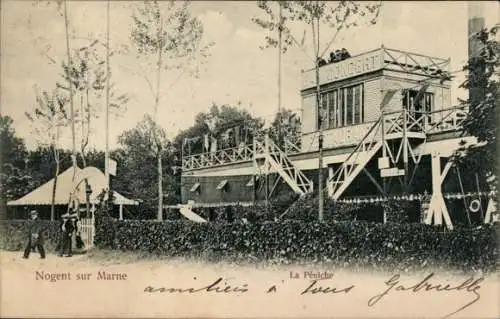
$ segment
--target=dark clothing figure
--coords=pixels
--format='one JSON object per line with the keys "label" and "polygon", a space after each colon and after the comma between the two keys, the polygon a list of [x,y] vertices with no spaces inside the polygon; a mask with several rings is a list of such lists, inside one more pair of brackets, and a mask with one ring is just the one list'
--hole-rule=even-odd
{"label": "dark clothing figure", "polygon": [[63,227],[62,242],[61,249],[59,253],[59,257],[66,253],[66,256],[71,257],[72,255],[72,237],[74,230],[75,232],[75,227],[72,219],[67,219],[63,224],[62,229]]}
{"label": "dark clothing figure", "polygon": [[27,244],[24,251],[23,258],[29,258],[30,253],[34,247],[36,248],[40,254],[41,259],[45,258],[45,251],[43,246],[44,242],[43,237],[43,230],[41,225],[36,216],[29,222],[28,231],[28,237]]}
{"label": "dark clothing figure", "polygon": [[327,63],[324,59],[320,58],[318,58],[318,66],[321,67],[327,64]]}
{"label": "dark clothing figure", "polygon": [[341,59],[343,60],[347,59],[351,57],[350,53],[344,48],[342,48],[341,53]]}

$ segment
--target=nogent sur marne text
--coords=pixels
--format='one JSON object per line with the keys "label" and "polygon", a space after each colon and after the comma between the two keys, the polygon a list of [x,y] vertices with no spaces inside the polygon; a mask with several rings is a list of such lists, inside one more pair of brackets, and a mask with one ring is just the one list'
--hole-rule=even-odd
{"label": "nogent sur marne text", "polygon": [[35,280],[54,282],[61,281],[73,281],[71,280],[84,281],[94,280],[103,281],[123,281],[128,279],[128,273],[114,273],[106,271],[88,272],[60,272],[56,273],[41,271],[35,271]]}

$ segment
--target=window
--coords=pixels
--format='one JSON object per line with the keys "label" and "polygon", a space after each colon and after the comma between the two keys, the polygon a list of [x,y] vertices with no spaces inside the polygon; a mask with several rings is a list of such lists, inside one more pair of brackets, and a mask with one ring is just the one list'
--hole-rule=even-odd
{"label": "window", "polygon": [[354,124],[353,119],[354,108],[353,101],[354,99],[353,88],[352,87],[344,89],[346,93],[345,105],[346,113],[346,120],[345,125],[349,125]]}
{"label": "window", "polygon": [[407,109],[411,111],[418,112],[429,112],[433,110],[433,102],[434,98],[433,94],[428,92],[424,92],[419,95],[419,91],[413,90],[407,90],[403,96],[403,106]]}
{"label": "window", "polygon": [[341,127],[363,123],[364,119],[364,88],[362,83],[357,85],[331,91],[321,94],[321,104],[318,121],[322,123],[323,129],[328,129]]}
{"label": "window", "polygon": [[427,116],[427,121],[430,121],[430,114],[424,114],[430,112],[434,109],[434,95],[429,92],[421,92],[419,95],[419,91],[415,90],[407,90],[403,95],[403,99],[402,103],[404,108],[410,111],[410,115],[411,114],[417,119],[423,116]]}
{"label": "window", "polygon": [[327,97],[329,108],[329,113],[328,111],[329,117],[328,128],[336,127],[337,116],[338,108],[338,93],[337,91],[333,91],[328,93],[327,92]]}
{"label": "window", "polygon": [[328,117],[328,99],[326,95],[322,95],[321,97],[320,95],[320,106],[319,119],[318,117],[319,123],[318,123],[323,129],[327,129],[329,124]]}

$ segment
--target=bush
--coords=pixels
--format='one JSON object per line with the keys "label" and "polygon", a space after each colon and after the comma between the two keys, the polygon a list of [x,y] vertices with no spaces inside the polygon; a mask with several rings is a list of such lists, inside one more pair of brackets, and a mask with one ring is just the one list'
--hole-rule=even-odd
{"label": "bush", "polygon": [[[27,240],[29,220],[0,220],[0,249],[11,251],[19,251],[24,250]],[[60,234],[59,231],[59,222],[57,221],[40,220],[39,221],[44,229],[44,246],[47,251],[54,250],[58,243]]]}
{"label": "bush", "polygon": [[390,268],[396,270],[418,270],[431,266],[470,270],[476,269],[491,270],[497,269],[499,226],[486,225],[473,229],[460,229],[450,232],[441,232],[436,228],[428,225],[391,223],[384,224],[359,221],[325,222],[307,222],[299,221],[248,223],[214,223],[198,224],[187,221],[170,221],[166,222],[146,221],[121,221],[106,219],[100,226],[106,228],[106,233],[115,235],[96,238],[98,247],[119,249],[125,251],[146,251],[168,256],[199,257],[209,261],[225,260],[231,262],[262,260],[286,264],[294,262],[327,263],[350,267],[359,267]]}

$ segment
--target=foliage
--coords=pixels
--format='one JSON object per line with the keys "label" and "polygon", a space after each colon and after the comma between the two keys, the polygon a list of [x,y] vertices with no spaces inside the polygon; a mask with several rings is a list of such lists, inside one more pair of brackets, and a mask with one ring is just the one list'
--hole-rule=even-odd
{"label": "foliage", "polygon": [[[181,3],[173,1],[161,4],[156,1],[145,1],[142,6],[138,6],[133,15],[134,22],[131,37],[139,53],[143,55],[152,55],[156,57],[156,90],[152,86],[150,80],[145,76],[154,98],[153,122],[156,124],[160,99],[160,80],[163,69],[180,68],[184,67],[184,71],[193,65],[195,61],[202,62],[203,58],[208,57],[208,50],[211,45],[201,48],[201,42],[203,34],[203,27],[201,22],[197,17],[192,17],[188,9],[190,3],[186,1]],[[163,151],[161,137],[156,136],[157,131],[151,126],[152,133],[157,150],[158,197],[157,218],[160,221],[163,217],[163,157]],[[198,68],[194,69],[193,75],[197,75]]]}
{"label": "foliage", "polygon": [[36,93],[36,105],[32,113],[26,112],[24,113],[32,123],[34,131],[39,140],[40,145],[49,146],[52,148],[54,160],[56,164],[56,168],[54,174],[54,182],[52,192],[51,215],[51,220],[55,219],[55,197],[57,185],[57,177],[60,171],[60,155],[58,145],[61,133],[61,129],[69,124],[73,120],[68,117],[67,107],[69,99],[57,88],[50,93],[46,91]]}
{"label": "foliage", "polygon": [[497,191],[499,182],[497,174],[500,168],[497,152],[497,146],[498,124],[500,120],[500,92],[499,87],[500,43],[496,35],[500,29],[499,24],[489,30],[485,29],[474,36],[481,45],[479,54],[470,58],[467,65],[463,68],[468,72],[466,81],[460,86],[469,90],[471,94],[466,102],[469,106],[469,114],[463,123],[464,133],[477,137],[479,145],[464,145],[457,155],[458,162],[465,166],[465,170],[470,171],[485,171],[492,190]]}
{"label": "foliage", "polygon": [[[330,221],[352,221],[356,220],[377,221],[382,222],[384,214],[387,222],[403,223],[412,222],[417,222],[420,216],[421,206],[421,202],[416,200],[390,199],[383,201],[369,203],[363,202],[337,202],[327,199],[324,204],[325,220]],[[281,219],[290,220],[299,220],[312,222],[317,219],[317,195],[317,191],[307,195],[299,200],[283,215]],[[288,208],[285,204],[281,209],[276,212],[280,216]]]}
{"label": "foliage", "polygon": [[23,194],[31,188],[32,180],[30,175],[26,173],[25,169],[27,152],[24,142],[21,138],[17,137],[13,125],[13,121],[9,116],[0,116],[0,219],[6,218],[6,202]]}
{"label": "foliage", "polygon": [[[0,222],[0,250],[17,251],[23,251],[26,243],[30,220],[4,220]],[[47,251],[55,250],[59,241],[60,232],[59,229],[59,221],[38,220],[44,230],[44,246]]]}
{"label": "foliage", "polygon": [[280,148],[280,149],[284,150],[289,147],[285,140],[291,143],[300,149],[301,127],[301,122],[299,116],[294,112],[290,110],[283,109],[278,112],[275,117],[272,123],[271,122],[270,135],[271,137]]}
{"label": "foliage", "polygon": [[[107,74],[105,59],[101,56],[105,54],[98,49],[106,48],[105,45],[100,44],[99,40],[94,40],[89,44],[73,50],[71,58],[71,65],[63,61],[62,66],[63,71],[62,78],[66,84],[57,83],[57,88],[68,92],[72,90],[74,95],[80,102],[80,106],[75,112],[75,121],[79,122],[80,130],[80,154],[85,167],[86,163],[85,157],[92,125],[92,121],[98,118],[103,109],[102,106],[105,105],[104,95],[108,78],[111,82],[111,73]],[[109,100],[110,113],[119,114],[124,108],[128,102],[129,98],[126,94],[118,94],[113,84],[110,84],[110,102]]]}
{"label": "foliage", "polygon": [[[286,52],[290,47],[294,45],[304,49],[306,32],[305,28],[301,41],[291,32],[295,24],[312,27],[312,38],[316,58],[322,58],[326,53],[335,39],[336,35],[329,42],[322,53],[319,52],[319,39],[316,33],[320,24],[338,32],[343,29],[348,29],[360,25],[363,21],[367,21],[371,24],[375,24],[380,11],[381,2],[377,3],[348,1],[326,2],[328,1],[281,1],[277,2],[269,1],[258,1],[258,7],[266,14],[266,19],[255,17],[251,20],[262,28],[270,32],[265,38],[266,42],[265,47],[277,47],[278,42],[272,33],[276,30],[281,30],[283,38],[282,51]],[[280,14],[278,14],[272,6],[273,2],[280,6]]]}
{"label": "foliage", "polygon": [[[193,63],[197,57],[200,61],[209,56],[209,48],[214,44],[210,44],[202,47],[203,25],[199,19],[190,15],[189,8],[189,1],[180,2],[172,1],[167,2],[145,1],[142,5],[137,6],[136,10],[133,15],[134,24],[131,34],[131,39],[136,45],[137,49],[140,54],[149,54],[156,55],[161,52],[164,56],[157,67],[168,69],[175,68],[179,69]],[[197,68],[192,72],[197,73]]]}
{"label": "foliage", "polygon": [[189,128],[179,133],[175,139],[175,145],[178,152],[182,149],[184,154],[195,154],[203,152],[203,135],[209,134],[218,140],[221,148],[237,147],[234,141],[228,138],[228,131],[239,127],[241,134],[241,140],[248,144],[251,142],[256,131],[261,131],[265,123],[262,119],[254,117],[246,110],[236,106],[226,105],[218,105],[214,103],[208,112],[202,112],[197,115],[195,119],[195,124]]}
{"label": "foliage", "polygon": [[175,159],[175,155],[169,141],[165,136],[165,132],[161,127],[157,126],[150,116],[146,115],[135,127],[122,133],[119,137],[118,142],[123,147],[120,163],[123,167],[116,181],[121,185],[117,186],[117,190],[122,191],[127,196],[134,198],[140,198],[143,202],[143,209],[147,212],[153,212],[157,199],[156,184],[158,177],[156,167],[158,152],[155,141],[155,134],[161,144],[161,149],[168,150],[161,152],[163,166],[162,164],[164,194],[167,196],[167,203],[175,204],[180,201],[177,190],[178,186],[177,178],[174,174]]}
{"label": "foliage", "polygon": [[352,268],[358,267],[389,268],[394,271],[422,270],[428,267],[449,267],[466,271],[478,270],[495,270],[498,266],[498,237],[500,229],[497,225],[487,225],[472,229],[459,229],[452,232],[439,232],[435,227],[419,224],[402,224],[396,223],[378,224],[358,221],[342,222],[305,222],[299,221],[252,223],[212,223],[200,224],[184,221],[155,222],[151,221],[119,221],[107,219],[101,226],[109,233],[115,233],[114,238],[108,236],[96,242],[97,246],[103,248],[112,248],[128,251],[140,250],[170,256],[197,257],[210,261],[249,262],[259,260],[274,263],[320,263]]}
{"label": "foliage", "polygon": [[69,124],[68,99],[62,91],[63,90],[57,88],[49,92],[45,90],[41,92],[36,88],[36,104],[34,107],[32,112],[26,112],[25,115],[33,124],[33,133],[39,139],[38,143],[43,146],[50,146],[57,149],[59,138],[61,134],[61,129],[65,127]]}

